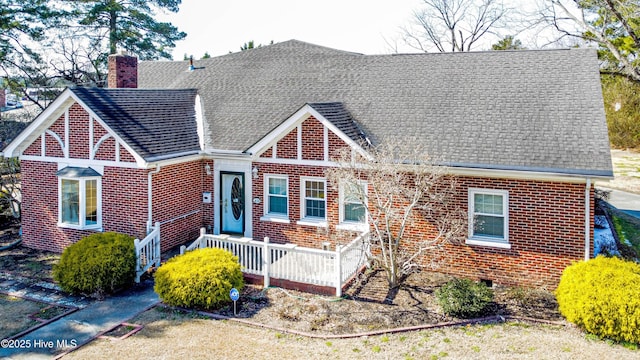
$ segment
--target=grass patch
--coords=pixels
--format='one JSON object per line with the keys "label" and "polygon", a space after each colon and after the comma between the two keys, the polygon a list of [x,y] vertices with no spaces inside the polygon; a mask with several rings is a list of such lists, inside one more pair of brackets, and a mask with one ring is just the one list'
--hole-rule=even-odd
{"label": "grass patch", "polygon": [[613,212],[612,216],[615,229],[617,233],[620,238],[621,242],[626,242],[635,250],[636,254],[640,254],[640,229],[637,224],[631,221],[624,216]]}
{"label": "grass patch", "polygon": [[0,339],[8,338],[32,327],[40,324],[40,322],[28,316],[39,312],[48,307],[47,304],[32,301],[6,295],[0,294],[0,318]]}

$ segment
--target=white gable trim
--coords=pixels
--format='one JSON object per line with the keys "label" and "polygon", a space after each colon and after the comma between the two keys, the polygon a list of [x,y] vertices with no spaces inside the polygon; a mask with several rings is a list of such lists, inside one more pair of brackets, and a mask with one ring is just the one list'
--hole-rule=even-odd
{"label": "white gable trim", "polygon": [[140,167],[146,167],[147,164],[145,160],[135,151],[106,124],[100,117],[95,114],[93,110],[82,101],[74,94],[71,91],[71,95],[75,101],[85,109],[89,113],[90,119],[93,119],[105,129],[116,141],[115,149],[116,151],[117,162],[119,163],[119,147],[121,146],[125,148],[134,158],[136,163]]}
{"label": "white gable trim", "polygon": [[324,153],[325,157],[325,161],[328,161],[328,133],[327,129],[336,134],[339,138],[366,158],[371,158],[371,155],[367,153],[364,149],[308,104],[305,105],[288,118],[277,127],[248,149],[245,151],[255,160],[259,159],[259,156],[270,148],[277,144],[277,142],[292,131],[297,127],[299,128],[297,135],[298,141],[298,160],[302,160],[302,143],[301,124],[306,120],[312,116],[318,120],[324,127],[323,137],[325,146]]}
{"label": "white gable trim", "polygon": [[3,152],[4,157],[15,157],[21,155],[24,150],[39,137],[44,134],[51,124],[66,112],[73,102],[73,98],[71,96],[71,90],[67,89],[54,100],[52,104],[36,117],[30,125],[24,130],[7,146]]}
{"label": "white gable trim", "polygon": [[68,158],[68,148],[64,141],[59,137],[59,135],[52,131],[48,129],[41,135],[42,139],[41,148],[41,153],[43,157],[45,156],[46,152],[46,143],[45,134],[47,134],[53,137],[59,144],[63,153],[65,158]]}
{"label": "white gable trim", "polygon": [[[8,158],[19,156],[34,142],[40,137],[46,134],[52,135],[61,145],[64,153],[64,159],[69,158],[69,110],[73,103],[78,103],[89,115],[89,119],[90,159],[93,159],[101,143],[109,137],[104,136],[94,145],[94,126],[93,121],[95,121],[106,130],[108,134],[116,140],[115,153],[116,151],[116,161],[112,163],[121,164],[119,151],[121,146],[131,153],[138,167],[145,168],[147,165],[146,161],[136,152],[121,138],[101,119],[97,116],[93,110],[89,107],[74,94],[71,89],[67,88],[22,132],[4,149],[3,156]],[[59,135],[49,130],[49,127],[63,115],[65,126],[64,141]],[[46,147],[46,142],[43,138],[41,141],[41,149],[43,158],[44,158]],[[45,161],[49,161],[52,159],[47,157]],[[37,157],[29,156],[30,160]]]}

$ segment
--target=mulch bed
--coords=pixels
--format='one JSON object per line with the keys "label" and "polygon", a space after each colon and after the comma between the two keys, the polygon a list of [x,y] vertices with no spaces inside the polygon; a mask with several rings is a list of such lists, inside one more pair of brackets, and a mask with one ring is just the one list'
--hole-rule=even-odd
{"label": "mulch bed", "polygon": [[[254,322],[277,328],[317,334],[351,334],[422,325],[432,325],[459,320],[443,314],[436,300],[434,292],[440,286],[453,278],[442,274],[425,271],[410,275],[399,289],[389,291],[384,273],[380,271],[370,272],[367,277],[356,282],[345,292],[345,296],[339,299],[277,288],[262,289],[255,286],[248,286],[242,291],[241,298],[237,305],[238,313],[235,317],[248,319]],[[494,286],[495,299],[483,316],[497,316],[527,318],[562,322],[554,295],[546,291],[518,288],[510,288]],[[233,305],[211,313],[233,317]]]}

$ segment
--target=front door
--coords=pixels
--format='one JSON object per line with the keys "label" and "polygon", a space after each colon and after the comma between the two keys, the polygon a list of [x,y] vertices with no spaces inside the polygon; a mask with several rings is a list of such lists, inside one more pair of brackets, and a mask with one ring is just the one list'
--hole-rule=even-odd
{"label": "front door", "polygon": [[244,215],[245,211],[244,202],[244,173],[221,173],[221,197],[220,201],[221,211],[221,233],[228,233],[243,234],[244,230]]}

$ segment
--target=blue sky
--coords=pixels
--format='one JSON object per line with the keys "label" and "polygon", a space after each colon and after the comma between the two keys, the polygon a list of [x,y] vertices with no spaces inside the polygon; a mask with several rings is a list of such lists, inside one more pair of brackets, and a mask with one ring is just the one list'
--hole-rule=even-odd
{"label": "blue sky", "polygon": [[213,56],[226,54],[230,51],[236,52],[247,41],[254,40],[256,44],[268,44],[271,40],[278,42],[295,39],[338,49],[370,54],[383,54],[391,52],[391,48],[387,43],[397,41],[399,51],[415,51],[406,47],[399,38],[400,27],[407,24],[411,21],[413,11],[420,8],[421,0],[325,0],[321,1],[281,0],[247,0],[221,1],[183,0],[178,14],[159,15],[159,19],[170,22],[188,34],[186,40],[178,42],[173,54],[174,60],[181,60],[185,53],[199,59],[206,51]]}

